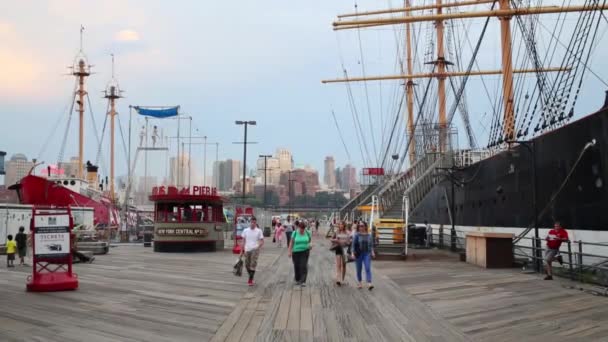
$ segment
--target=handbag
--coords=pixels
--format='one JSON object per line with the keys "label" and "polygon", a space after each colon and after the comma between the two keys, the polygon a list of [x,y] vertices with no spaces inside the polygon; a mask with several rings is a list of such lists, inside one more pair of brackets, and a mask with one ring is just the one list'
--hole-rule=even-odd
{"label": "handbag", "polygon": [[276,243],[276,236],[273,236],[273,238],[272,242],[275,243]]}
{"label": "handbag", "polygon": [[340,245],[334,242],[332,242],[332,244],[329,249],[331,251],[336,251],[336,250]]}
{"label": "handbag", "polygon": [[237,261],[233,267],[233,274],[236,276],[242,276],[243,261],[241,256],[240,258],[240,255]]}

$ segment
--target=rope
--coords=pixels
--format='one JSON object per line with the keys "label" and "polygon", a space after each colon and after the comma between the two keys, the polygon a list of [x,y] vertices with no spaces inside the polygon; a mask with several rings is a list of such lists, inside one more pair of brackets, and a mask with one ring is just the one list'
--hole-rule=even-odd
{"label": "rope", "polygon": [[[592,138],[592,141],[588,142],[583,148],[571,169],[556,191],[551,197],[549,201],[542,211],[538,214],[536,218],[541,218],[546,212],[553,204],[569,180],[582,158],[585,152],[596,144],[596,140]],[[514,237],[513,243],[519,242],[532,228],[533,222],[521,233],[515,238]]]}
{"label": "rope", "polygon": [[351,156],[348,149],[343,137],[341,130],[339,126],[333,109],[332,110],[332,115],[340,138],[346,153],[350,162],[351,159]]}
{"label": "rope", "polygon": [[[92,111],[92,107],[89,95],[87,92],[86,96],[89,107],[89,112],[91,116],[92,122],[93,127],[96,139],[99,145],[101,144],[94,116]],[[105,164],[105,162],[103,156],[99,159],[101,159],[101,165],[106,174],[108,174],[108,170]]]}

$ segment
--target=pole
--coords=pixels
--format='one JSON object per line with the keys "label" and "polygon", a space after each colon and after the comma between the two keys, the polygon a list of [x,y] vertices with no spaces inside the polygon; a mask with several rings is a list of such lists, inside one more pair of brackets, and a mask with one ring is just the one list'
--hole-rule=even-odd
{"label": "pole", "polygon": [[128,207],[130,189],[131,185],[131,140],[132,116],[132,106],[129,106],[129,121],[128,144],[128,174],[127,185],[125,191],[126,192],[125,197],[125,235],[124,239],[126,240],[128,229],[129,205]]}
{"label": "pole", "polygon": [[204,148],[203,173],[203,185],[205,185],[207,180],[206,175],[207,167],[206,169],[207,153],[207,136],[204,136]]}
{"label": "pole", "polygon": [[248,122],[244,122],[244,150],[243,165],[242,194],[242,203],[244,206],[245,200],[246,178],[246,165],[247,145],[247,132]]}
{"label": "pole", "polygon": [[452,251],[456,251],[456,240],[455,219],[456,219],[455,214],[455,183],[456,181],[454,177],[453,171],[450,172],[451,178],[451,211],[452,217],[451,238],[451,247]]}
{"label": "pole", "polygon": [[115,133],[115,117],[116,113],[115,104],[115,98],[113,97],[110,99],[111,103],[111,132],[110,151],[111,157],[110,180],[110,198],[114,203],[115,197],[115,190],[114,186],[115,180],[115,137],[114,139]]}
{"label": "pole", "polygon": [[148,145],[148,130],[149,126],[148,117],[146,117],[145,120],[145,125],[146,123],[145,130],[145,139],[144,166],[144,194],[145,194],[147,187],[147,169],[148,163],[147,165]]}
{"label": "pole", "polygon": [[[184,171],[184,159],[182,156],[180,164],[181,166],[181,172],[179,173],[183,173]],[[182,154],[184,153],[185,149],[185,144],[186,143],[182,142]],[[182,177],[182,182],[186,183],[184,178],[186,177]],[[181,175],[183,176],[183,174]],[[182,185],[183,187],[183,184]]]}
{"label": "pole", "polygon": [[536,149],[534,144],[532,141],[532,146],[530,148],[530,152],[532,152],[532,156],[533,162],[532,161],[533,175],[533,204],[534,216],[535,248],[535,252],[536,270],[539,274],[542,269],[542,256],[540,243],[538,221],[537,195],[537,186],[536,163]]}
{"label": "pole", "polygon": [[[502,83],[503,91],[502,98],[503,96],[504,116],[503,120],[504,124],[504,135],[506,141],[514,138],[514,127],[515,123],[514,116],[513,74],[512,57],[512,48],[510,24],[511,16],[499,16],[500,24],[502,55]],[[511,9],[509,0],[500,0],[499,3],[500,10],[504,10],[507,11]]]}
{"label": "pole", "polygon": [[267,205],[267,156],[264,156],[264,206],[266,209]]}
{"label": "pole", "polygon": [[[410,135],[411,142],[409,154],[410,166],[414,165],[415,159],[415,151],[414,128],[414,117],[413,113],[414,109],[414,81],[410,78],[405,81],[406,83],[407,108],[408,114],[407,128]],[[411,30],[410,23],[406,23],[406,52],[407,70],[409,76],[413,74],[412,58],[411,43]],[[406,9],[410,7],[410,0],[405,0]],[[405,13],[406,17],[411,15],[411,11],[406,11]]]}
{"label": "pole", "polygon": [[190,116],[189,131],[189,143],[188,168],[189,166],[188,175],[188,189],[191,185],[191,156],[192,136],[192,116]]}
{"label": "pole", "polygon": [[[436,20],[437,42],[437,62],[439,76],[438,77],[438,95],[439,117],[439,152],[446,152],[446,133],[447,128],[446,117],[446,104],[445,81],[446,76],[444,76],[446,64],[444,50],[444,28],[443,19]],[[437,13],[440,17],[442,13],[442,0],[437,0]]]}
{"label": "pole", "polygon": [[177,129],[177,159],[173,169],[177,171],[176,180],[175,186],[178,186],[180,182],[180,161],[179,163],[180,157],[180,147],[179,149],[180,143],[180,124],[181,120],[180,119],[178,115],[177,120],[178,124]]}

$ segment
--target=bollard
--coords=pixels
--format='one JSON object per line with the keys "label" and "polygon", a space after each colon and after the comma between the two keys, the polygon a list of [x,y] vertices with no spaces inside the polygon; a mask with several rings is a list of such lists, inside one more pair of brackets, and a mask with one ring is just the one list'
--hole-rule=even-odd
{"label": "bollard", "polygon": [[569,239],[567,242],[568,250],[569,266],[570,276],[571,280],[574,280],[573,266],[572,257],[571,242]]}

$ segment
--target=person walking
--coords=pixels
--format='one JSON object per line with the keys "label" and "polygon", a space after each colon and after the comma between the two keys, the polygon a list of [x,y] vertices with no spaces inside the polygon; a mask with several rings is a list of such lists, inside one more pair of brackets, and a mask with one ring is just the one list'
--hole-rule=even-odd
{"label": "person walking", "polygon": [[286,242],[288,247],[290,244],[291,236],[294,230],[294,227],[292,222],[291,221],[291,216],[287,216],[287,220],[285,224],[284,223]]}
{"label": "person walking", "polygon": [[280,248],[282,247],[283,243],[284,232],[285,230],[284,226],[279,222],[276,223],[275,232],[275,241],[277,242],[277,246]]}
{"label": "person walking", "polygon": [[546,269],[546,276],[543,280],[553,280],[552,273],[552,263],[555,259],[561,264],[564,262],[559,254],[560,247],[563,242],[567,242],[569,238],[567,231],[562,227],[559,221],[554,222],[554,228],[550,230],[545,240],[546,240],[547,249],[545,253]]}
{"label": "person walking", "polygon": [[375,257],[375,253],[373,247],[373,238],[370,234],[366,223],[361,221],[358,225],[358,231],[354,236],[352,244],[352,250],[356,263],[356,272],[358,284],[357,286],[360,290],[362,287],[362,268],[365,267],[366,280],[370,291],[374,288],[372,282],[371,263],[371,259]]}
{"label": "person walking", "polygon": [[27,248],[27,236],[24,232],[25,228],[21,226],[18,233],[16,234],[15,241],[17,243],[17,247],[18,255],[20,259],[20,266],[24,266],[25,264],[25,259]]}
{"label": "person walking", "polygon": [[347,257],[345,248],[350,245],[351,242],[349,234],[344,223],[338,223],[338,230],[334,234],[331,240],[333,249],[335,253],[336,267],[336,285],[341,286],[344,282],[346,273],[346,269]]}
{"label": "person walking", "polygon": [[293,261],[295,278],[296,285],[305,286],[308,272],[308,261],[310,250],[312,247],[312,239],[310,231],[307,230],[304,222],[300,222],[298,229],[293,232],[289,247],[289,257],[291,257]]}
{"label": "person walking", "polygon": [[264,243],[263,231],[257,226],[257,221],[255,217],[251,218],[251,224],[249,228],[244,229],[242,234],[243,240],[243,245],[241,249],[241,255],[245,254],[245,266],[249,275],[248,283],[249,287],[254,285],[254,276],[260,251]]}

